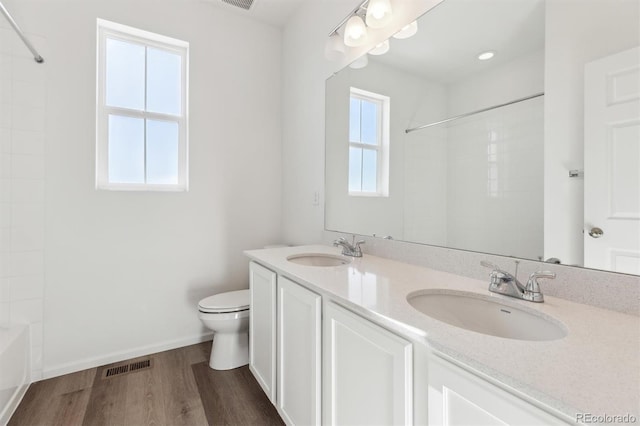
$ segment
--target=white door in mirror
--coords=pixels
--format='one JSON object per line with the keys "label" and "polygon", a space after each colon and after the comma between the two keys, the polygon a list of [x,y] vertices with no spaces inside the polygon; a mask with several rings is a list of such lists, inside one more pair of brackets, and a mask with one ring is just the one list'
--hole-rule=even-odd
{"label": "white door in mirror", "polygon": [[584,242],[584,266],[594,268],[634,274],[640,274],[640,46],[632,49],[588,63],[585,68],[585,146],[584,217],[585,221]]}

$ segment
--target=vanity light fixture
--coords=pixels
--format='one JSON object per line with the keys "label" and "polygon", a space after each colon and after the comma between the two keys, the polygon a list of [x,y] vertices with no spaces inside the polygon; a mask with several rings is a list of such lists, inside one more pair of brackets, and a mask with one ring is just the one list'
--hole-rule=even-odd
{"label": "vanity light fixture", "polygon": [[479,60],[483,61],[491,59],[495,56],[495,52],[493,51],[486,51],[481,53],[477,56],[478,60]]}
{"label": "vanity light fixture", "polygon": [[366,23],[368,27],[375,28],[382,28],[387,25],[390,21],[392,17],[392,9],[391,5],[390,0],[369,0],[367,7],[366,16]]}
{"label": "vanity light fixture", "polygon": [[418,29],[418,26],[417,21],[414,21],[409,24],[405,26],[399,31],[395,34],[393,36],[394,38],[399,39],[405,39],[410,37],[416,34]]}
{"label": "vanity light fixture", "polygon": [[[336,60],[341,59],[349,47],[357,47],[365,45],[368,40],[368,28],[382,28],[391,22],[392,18],[392,0],[363,0],[360,4],[349,13],[329,34],[329,38],[325,46],[325,55],[328,60]],[[388,41],[379,45],[374,48],[375,54],[382,54],[388,51]],[[339,31],[344,33],[342,39],[338,34]]]}
{"label": "vanity light fixture", "polygon": [[362,19],[359,15],[355,15],[350,17],[346,25],[344,33],[344,45],[351,47],[355,47],[363,45],[367,39],[367,27]]}
{"label": "vanity light fixture", "polygon": [[388,52],[390,48],[389,40],[386,40],[381,43],[377,45],[371,50],[368,53],[372,55],[382,55]]}

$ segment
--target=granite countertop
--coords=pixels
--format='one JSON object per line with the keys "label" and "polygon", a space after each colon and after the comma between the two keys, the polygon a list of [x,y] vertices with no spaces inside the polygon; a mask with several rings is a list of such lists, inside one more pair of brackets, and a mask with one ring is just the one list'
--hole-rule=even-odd
{"label": "granite countertop", "polygon": [[[488,282],[365,254],[362,258],[355,258],[349,264],[335,267],[317,267],[300,265],[287,261],[289,255],[308,253],[340,254],[340,248],[313,245],[244,251],[249,258],[386,327],[453,358],[470,369],[488,376],[547,409],[574,421],[577,413],[590,413],[594,415],[633,415],[640,419],[640,317],[620,313],[547,296],[544,303],[533,303],[492,293],[487,290]],[[568,329],[568,335],[562,339],[550,341],[524,341],[490,336],[459,328],[436,320],[415,310],[407,301],[407,294],[424,289],[438,289],[470,292],[494,298],[501,303],[540,313],[558,320]]]}

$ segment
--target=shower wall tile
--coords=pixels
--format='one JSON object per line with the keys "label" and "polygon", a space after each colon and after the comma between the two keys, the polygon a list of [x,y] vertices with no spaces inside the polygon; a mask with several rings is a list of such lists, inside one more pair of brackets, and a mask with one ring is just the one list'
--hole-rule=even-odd
{"label": "shower wall tile", "polygon": [[11,176],[11,154],[9,153],[0,152],[0,178],[10,178]]}
{"label": "shower wall tile", "polygon": [[0,228],[9,228],[11,225],[11,205],[7,203],[0,203]]}
{"label": "shower wall tile", "polygon": [[12,227],[10,237],[11,250],[15,252],[27,251],[44,250],[44,223],[35,223],[30,226],[21,228]]}
{"label": "shower wall tile", "polygon": [[41,179],[11,179],[11,204],[42,204],[44,201],[44,181]]}
{"label": "shower wall tile", "polygon": [[42,107],[36,107],[17,105],[13,105],[12,114],[12,129],[36,131],[44,131],[45,121],[45,109]]}
{"label": "shower wall tile", "polygon": [[0,175],[0,204],[6,204],[10,203],[11,197],[11,183],[10,179],[6,178],[2,178]]}
{"label": "shower wall tile", "polygon": [[10,308],[11,304],[8,302],[0,302],[0,327],[8,327],[10,319]]}
{"label": "shower wall tile", "polygon": [[[28,324],[42,322],[43,318],[43,299],[31,299],[29,300],[25,300],[13,301],[11,307],[11,322],[18,324]],[[34,344],[37,342],[31,342],[34,343],[33,347],[42,345],[42,343]]]}
{"label": "shower wall tile", "polygon": [[11,178],[38,179],[44,179],[44,158],[41,156],[16,154],[12,154],[11,159]]}
{"label": "shower wall tile", "polygon": [[44,81],[14,81],[13,86],[12,95],[13,103],[20,106],[44,108],[45,104],[45,98],[41,95],[44,91]]}
{"label": "shower wall tile", "polygon": [[6,104],[4,99],[0,99],[0,128],[11,128],[12,106],[8,99]]}
{"label": "shower wall tile", "polygon": [[7,277],[4,277],[0,278],[0,303],[2,303],[10,301],[10,293],[9,280]]}
{"label": "shower wall tile", "polygon": [[[12,29],[6,27],[4,20],[0,19],[0,326],[8,326],[12,323],[27,323],[31,327],[32,381],[41,378],[42,365],[44,284],[44,187],[46,120],[46,64],[38,65]],[[32,34],[27,34],[30,40],[39,47],[43,47],[45,40]]]}
{"label": "shower wall tile", "polygon": [[0,128],[0,153],[11,153],[11,145],[12,141],[11,137],[11,133],[10,129],[6,128]]}
{"label": "shower wall tile", "polygon": [[42,299],[44,295],[44,279],[42,274],[38,274],[34,275],[28,275],[16,277],[11,277],[7,279],[8,283],[8,296],[10,301],[17,301],[35,299]]}
{"label": "shower wall tile", "polygon": [[9,258],[9,277],[17,277],[25,275],[38,274],[44,274],[44,258],[42,250],[33,250],[35,251],[21,252],[11,252]]}

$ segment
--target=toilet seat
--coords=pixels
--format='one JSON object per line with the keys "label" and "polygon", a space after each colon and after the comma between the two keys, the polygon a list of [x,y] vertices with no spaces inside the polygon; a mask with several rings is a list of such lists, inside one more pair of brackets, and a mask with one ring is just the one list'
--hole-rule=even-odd
{"label": "toilet seat", "polygon": [[249,311],[250,299],[250,294],[249,289],[227,292],[214,295],[201,300],[199,303],[199,311],[205,313],[228,313],[245,311]]}

